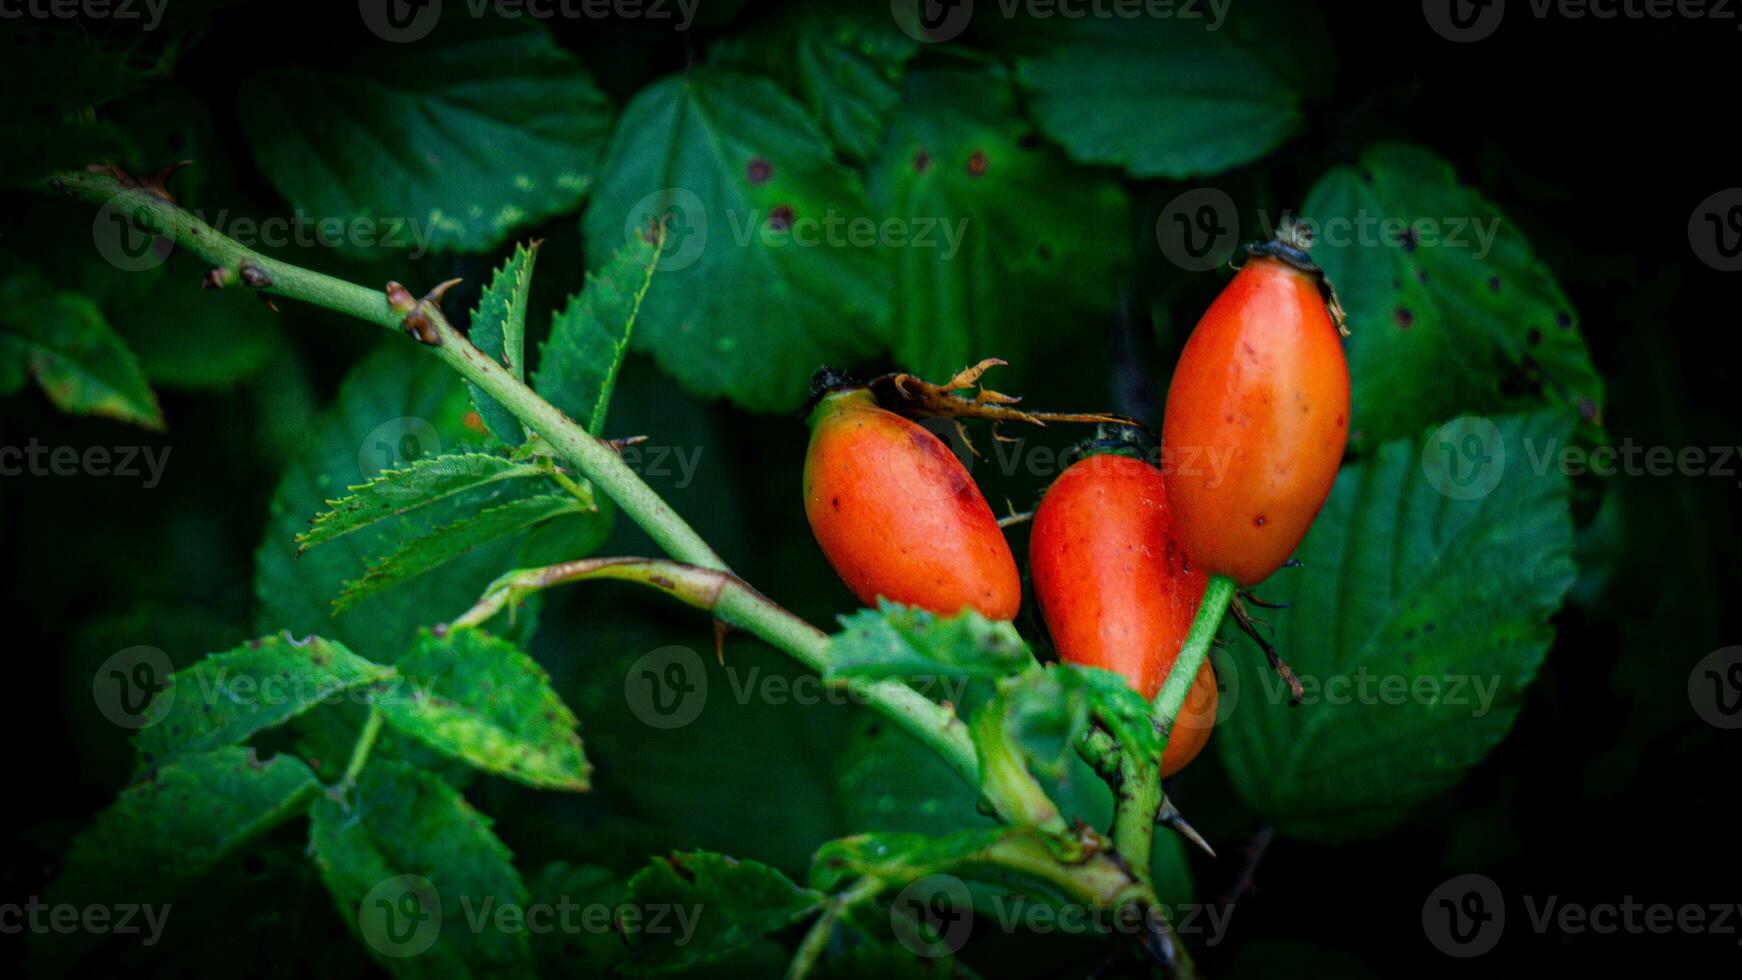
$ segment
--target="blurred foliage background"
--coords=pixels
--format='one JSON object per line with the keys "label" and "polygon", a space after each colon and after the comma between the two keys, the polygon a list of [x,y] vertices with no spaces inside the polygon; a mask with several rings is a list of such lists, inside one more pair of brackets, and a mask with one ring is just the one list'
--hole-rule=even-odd
{"label": "blurred foliage background", "polygon": [[[899,32],[881,4],[837,20],[820,5],[703,2],[689,31],[647,19],[469,22],[454,48],[384,44],[352,10],[171,2],[164,25],[140,39],[117,24],[9,23],[4,29],[9,155],[0,247],[15,314],[46,288],[83,296],[135,354],[166,428],[62,414],[34,387],[2,402],[0,446],[150,446],[170,454],[161,482],[43,476],[0,478],[0,540],[16,693],[4,725],[18,755],[0,897],[38,894],[75,835],[128,779],[127,733],[103,720],[90,696],[95,665],[136,643],[160,647],[178,664],[287,624],[306,632],[344,575],[312,557],[281,567],[288,539],[320,502],[297,472],[359,451],[359,418],[429,417],[445,440],[461,440],[464,390],[407,342],[308,307],[193,289],[205,268],[184,253],[147,272],[126,273],[101,259],[89,209],[18,189],[41,168],[112,156],[140,173],[191,157],[170,188],[225,229],[287,212],[421,214],[455,201],[426,253],[302,242],[267,251],[366,284],[464,279],[447,309],[468,309],[514,241],[541,237],[531,337],[615,245],[645,186],[733,193],[737,175],[710,171],[710,138],[762,141],[783,166],[745,207],[862,205],[877,215],[964,215],[980,233],[951,264],[903,251],[893,269],[867,272],[851,250],[711,249],[696,267],[660,275],[618,387],[609,435],[643,434],[681,454],[646,476],[746,579],[812,622],[826,624],[853,606],[813,544],[799,508],[803,379],[821,361],[941,375],[983,355],[1010,358],[992,384],[1042,407],[1156,416],[1180,343],[1227,273],[1182,270],[1159,246],[1156,224],[1181,193],[1212,186],[1236,202],[1244,238],[1268,215],[1345,195],[1397,193],[1415,164],[1373,160],[1374,147],[1410,143],[1449,165],[1438,214],[1496,206],[1565,293],[1589,354],[1557,348],[1529,371],[1425,344],[1358,349],[1361,331],[1393,330],[1391,303],[1355,309],[1356,453],[1466,412],[1554,405],[1579,415],[1585,444],[1719,447],[1739,442],[1728,280],[1688,248],[1689,213],[1733,177],[1716,128],[1661,111],[1665,103],[1728,88],[1734,33],[1716,22],[1510,18],[1491,39],[1463,46],[1437,36],[1414,5],[1251,5],[1214,36],[1133,38],[1131,25],[979,18],[950,44],[922,44]],[[1688,710],[1688,671],[1737,636],[1736,477],[1585,477],[1571,487],[1577,569],[1550,648],[1508,735],[1455,786],[1375,837],[1336,845],[1278,836],[1248,876],[1247,847],[1266,827],[1211,748],[1169,791],[1223,856],[1187,856],[1178,894],[1211,901],[1243,889],[1227,942],[1198,952],[1212,975],[1452,973],[1421,933],[1420,900],[1449,875],[1481,870],[1519,894],[1677,902],[1732,899],[1735,740]],[[563,861],[628,873],[654,853],[697,846],[760,859],[799,877],[818,844],[854,830],[938,827],[933,815],[971,811],[965,795],[861,710],[712,700],[696,724],[650,730],[625,707],[621,678],[636,656],[670,643],[708,651],[707,619],[626,587],[598,584],[547,596],[530,647],[581,720],[597,788],[577,797],[478,778],[466,792],[496,823],[534,889],[563,887]],[[116,966],[167,972],[372,973],[306,862],[301,824],[253,844],[192,895],[160,950],[104,950]],[[471,557],[344,626],[356,648],[458,613],[510,555]],[[517,125],[459,131],[474,151],[420,185],[381,177],[396,156],[454,136],[450,121],[408,109],[419,89],[457,84]],[[1656,941],[1722,945],[1723,937],[1553,937],[1521,933],[1480,963],[1509,974],[1552,962],[1603,963]],[[986,974],[1086,972],[1091,946],[1053,935],[974,945],[968,959]],[[1027,507],[1043,481],[976,468],[989,500]],[[736,636],[725,655],[746,670],[798,676],[786,658]],[[653,553],[644,535],[619,520],[600,554]],[[370,79],[405,93],[406,104],[357,97]],[[1363,277],[1375,260],[1331,256],[1326,267]],[[486,74],[506,59],[524,69],[493,92]],[[959,172],[925,181],[919,151]],[[542,950],[573,970],[588,950]],[[594,147],[595,159],[555,152],[565,141]],[[32,130],[44,113],[83,124]],[[1058,449],[1073,433],[1030,437]]]}

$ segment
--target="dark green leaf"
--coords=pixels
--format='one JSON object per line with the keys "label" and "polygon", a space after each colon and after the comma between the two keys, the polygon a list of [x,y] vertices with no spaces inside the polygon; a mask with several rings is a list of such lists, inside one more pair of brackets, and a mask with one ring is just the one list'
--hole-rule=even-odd
{"label": "dark green leaf", "polygon": [[812,868],[811,883],[814,888],[826,892],[839,891],[860,877],[871,874],[893,881],[912,881],[929,875],[958,869],[979,859],[987,849],[1013,832],[1009,828],[997,827],[978,830],[959,831],[941,835],[893,832],[862,834],[830,842],[819,850]]}
{"label": "dark green leaf", "polygon": [[56,290],[29,268],[12,270],[0,284],[0,394],[17,391],[27,373],[34,376],[53,404],[67,412],[107,416],[159,431],[165,427],[162,413],[133,354],[106,321],[97,305],[85,296]]}
{"label": "dark green leaf", "polygon": [[[139,931],[146,936],[170,912],[169,901],[233,850],[305,809],[320,787],[309,768],[294,756],[279,755],[262,762],[250,748],[228,747],[179,758],[123,790],[116,802],[98,814],[95,823],[75,840],[60,873],[43,898],[53,905],[92,907],[143,906]],[[96,937],[81,931],[65,942],[41,948],[47,960],[76,957]],[[45,975],[62,975],[67,964],[63,962]]]}
{"label": "dark green leaf", "polygon": [[[345,584],[335,607],[342,611],[375,594],[428,572],[471,551],[479,546],[533,527],[555,517],[585,512],[585,507],[577,498],[565,492],[527,497],[490,507],[402,543],[397,549],[370,565],[364,575]],[[595,507],[593,513],[603,516]]]}
{"label": "dark green leaf", "polygon": [[708,397],[728,396],[744,407],[763,412],[797,409],[805,396],[807,378],[819,364],[868,354],[877,348],[886,311],[886,255],[826,229],[868,219],[869,206],[856,176],[836,162],[803,108],[769,81],[718,69],[701,68],[655,83],[628,105],[617,131],[584,226],[589,253],[604,256],[645,233],[651,220],[664,219],[669,229],[658,284],[642,308],[636,341],[691,390]]}
{"label": "dark green leaf", "polygon": [[278,725],[346,691],[394,676],[393,668],[366,661],[339,644],[312,636],[298,642],[282,635],[257,639],[227,652],[212,655],[175,674],[151,704],[152,723],[138,732],[134,739],[140,771],[163,765],[188,754],[239,743],[259,732]]}
{"label": "dark green leaf", "polygon": [[901,109],[896,115],[881,156],[872,164],[868,182],[873,203],[906,231],[907,243],[893,248],[895,268],[892,344],[898,365],[922,376],[942,378],[984,357],[998,355],[1019,364],[1045,341],[1053,343],[1111,315],[1119,272],[1130,257],[1126,196],[1115,181],[1071,166],[1055,150],[1035,144],[1016,107],[1009,77],[997,68],[917,68],[907,72]]}
{"label": "dark green leaf", "polygon": [[505,845],[492,833],[490,820],[471,807],[453,788],[431,775],[389,760],[375,760],[363,771],[349,808],[325,796],[312,807],[311,849],[314,860],[344,919],[384,968],[402,977],[528,976],[533,972],[527,930],[505,927],[497,916],[505,909],[525,909],[529,897]]}
{"label": "dark green leaf", "polygon": [[990,621],[970,610],[954,617],[941,617],[927,611],[886,602],[877,610],[862,610],[842,619],[843,630],[832,639],[829,674],[833,678],[884,678],[997,677],[1019,672],[1034,665],[1034,657],[1011,623]]}
{"label": "dark green leaf", "polygon": [[783,16],[766,19],[745,34],[716,43],[708,50],[711,64],[767,74],[804,102],[831,142],[847,157],[862,161],[876,155],[890,116],[899,100],[899,82],[905,65],[918,52],[918,42],[900,30],[884,10],[828,8],[800,3],[783,12]]}
{"label": "dark green leaf", "polygon": [[1348,354],[1353,396],[1352,436],[1363,444],[1419,434],[1427,426],[1466,412],[1519,411],[1547,404],[1569,405],[1590,421],[1599,418],[1605,397],[1570,303],[1520,230],[1477,192],[1459,182],[1448,163],[1418,146],[1386,145],[1367,150],[1355,165],[1334,168],[1311,190],[1303,210],[1319,236],[1312,255],[1329,276],[1349,316]]}
{"label": "dark green leaf", "polygon": [[[1172,17],[1090,18],[1057,26],[1040,50],[1018,60],[1017,76],[1040,128],[1079,162],[1120,166],[1136,178],[1184,178],[1216,174],[1261,158],[1299,130],[1303,122],[1302,92],[1288,65],[1324,34],[1315,14],[1302,5],[1266,3],[1250,8],[1241,3],[1223,12],[1231,22],[1262,25],[1267,30],[1251,31],[1218,22],[1212,7],[1179,7]],[[1290,41],[1277,43],[1285,30]]]}
{"label": "dark green leaf", "polygon": [[[575,208],[592,185],[598,156],[609,130],[610,108],[580,64],[532,21],[493,18],[451,18],[419,43],[375,46],[342,69],[275,68],[246,79],[240,87],[241,120],[262,171],[294,206],[319,218],[369,219],[379,223],[378,245],[399,249],[478,252],[495,248],[518,229]],[[368,243],[346,241],[354,249]]]}
{"label": "dark green leaf", "polygon": [[654,278],[658,261],[657,240],[637,237],[620,249],[597,273],[588,273],[584,289],[553,317],[551,336],[541,348],[540,361],[533,388],[596,436],[602,433],[615,383],[628,349],[636,319]]}
{"label": "dark green leaf", "polygon": [[[471,315],[469,337],[478,349],[503,364],[519,379],[525,380],[525,323],[533,270],[540,242],[519,246],[496,272]],[[517,445],[524,441],[525,433],[519,420],[504,406],[474,385],[469,384],[474,403],[486,425],[496,437],[511,445]]]}
{"label": "dark green leaf", "polygon": [[[294,538],[308,528],[308,520],[345,488],[426,456],[464,450],[463,442],[472,436],[462,421],[470,405],[463,385],[451,369],[402,338],[391,338],[350,372],[333,405],[308,425],[307,450],[289,463],[271,504],[270,517],[256,560],[257,629],[264,633],[284,629],[329,637],[381,662],[394,660],[413,638],[418,624],[445,618],[471,606],[487,585],[513,564],[518,540],[508,539],[483,546],[420,578],[417,589],[389,590],[361,602],[344,614],[334,615],[332,597],[373,558],[391,552],[401,544],[475,509],[479,502],[466,493],[347,535],[298,556]],[[484,496],[509,484],[498,483],[482,492]]]}
{"label": "dark green leaf", "polygon": [[435,749],[484,770],[540,788],[586,790],[590,767],[584,757],[573,714],[550,687],[548,677],[538,663],[509,643],[468,628],[439,639],[425,630],[416,647],[396,664],[405,681],[381,697],[380,709],[390,724]]}
{"label": "dark green leaf", "polygon": [[1292,605],[1272,616],[1278,646],[1307,689],[1303,703],[1293,708],[1262,661],[1243,661],[1220,701],[1231,711],[1215,736],[1238,790],[1254,808],[1288,834],[1330,843],[1371,835],[1403,821],[1413,807],[1448,789],[1506,735],[1553,636],[1550,620],[1574,579],[1567,478],[1544,463],[1572,428],[1566,415],[1546,413],[1476,422],[1477,446],[1459,438],[1386,442],[1368,462],[1346,468],[1298,554],[1305,567],[1277,575],[1266,598]]}
{"label": "dark green leaf", "polygon": [[538,465],[484,453],[464,453],[419,457],[403,467],[384,471],[367,483],[350,487],[351,495],[328,502],[329,508],[315,517],[309,530],[297,536],[298,548],[308,548],[414,509],[501,481],[542,476],[545,471]]}
{"label": "dark green leaf", "polygon": [[[777,870],[756,862],[700,851],[674,854],[654,861],[631,879],[626,903],[644,913],[624,923],[625,940],[636,950],[634,958],[621,968],[624,972],[643,973],[676,972],[713,962],[815,913],[826,899],[822,894],[797,886]],[[676,924],[687,920],[694,929],[688,936],[677,932]],[[647,914],[659,909],[668,910],[661,920]]]}

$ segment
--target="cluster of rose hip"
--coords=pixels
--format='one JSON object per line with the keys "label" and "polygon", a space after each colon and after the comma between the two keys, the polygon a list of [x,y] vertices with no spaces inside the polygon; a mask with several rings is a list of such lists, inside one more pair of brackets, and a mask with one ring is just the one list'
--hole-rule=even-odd
{"label": "cluster of rose hip", "polygon": [[[1156,697],[1186,640],[1212,575],[1250,588],[1287,562],[1329,494],[1346,446],[1351,404],[1336,297],[1307,254],[1308,243],[1285,230],[1278,240],[1248,247],[1248,260],[1206,311],[1182,352],[1168,395],[1162,429],[1164,446],[1229,461],[1215,475],[1162,470],[1151,464],[1141,437],[1097,439],[1047,489],[1033,516],[1029,560],[1034,597],[1061,660],[1117,671],[1145,698]],[[1023,597],[1020,576],[1003,529],[961,461],[934,433],[880,404],[873,387],[846,383],[824,392],[813,413],[803,481],[807,516],[823,552],[854,595],[871,606],[881,598],[949,615],[970,608],[991,619],[1014,620]],[[1164,776],[1182,769],[1206,744],[1216,713],[1216,682],[1206,660],[1181,708],[1162,762]]]}

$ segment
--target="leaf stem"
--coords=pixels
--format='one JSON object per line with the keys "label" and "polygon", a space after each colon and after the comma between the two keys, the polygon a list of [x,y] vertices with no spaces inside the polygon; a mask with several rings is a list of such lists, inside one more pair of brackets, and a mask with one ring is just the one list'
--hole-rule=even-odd
{"label": "leaf stem", "polygon": [[1180,652],[1161,690],[1153,703],[1153,715],[1163,727],[1165,733],[1170,731],[1191,686],[1203,664],[1236,591],[1236,584],[1229,577],[1217,575],[1210,578],[1196,615]]}
{"label": "leaf stem", "polygon": [[371,707],[368,717],[353,747],[352,753],[346,768],[336,787],[341,794],[351,788],[365,767],[370,755],[384,724],[384,716],[377,708]]}

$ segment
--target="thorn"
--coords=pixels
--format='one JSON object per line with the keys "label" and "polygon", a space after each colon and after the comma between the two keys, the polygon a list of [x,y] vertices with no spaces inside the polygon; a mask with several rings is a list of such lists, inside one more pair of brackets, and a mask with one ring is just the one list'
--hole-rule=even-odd
{"label": "thorn", "polygon": [[244,258],[239,265],[239,278],[243,284],[255,289],[262,289],[271,287],[273,283],[271,276],[253,258]]}
{"label": "thorn", "polygon": [[275,313],[280,312],[271,296],[264,293],[255,293],[256,297],[271,311]]}
{"label": "thorn", "polygon": [[607,445],[615,451],[620,453],[623,448],[644,443],[648,441],[649,437],[645,435],[636,435],[634,436],[624,437],[608,440]]}
{"label": "thorn", "polygon": [[193,164],[194,160],[189,159],[173,163],[141,181],[140,186],[145,189],[171,203],[176,203],[174,198],[167,189],[167,181],[181,170]]}
{"label": "thorn", "polygon": [[386,284],[385,291],[391,309],[402,314],[408,314],[415,308],[416,302],[402,284],[391,281]]}
{"label": "thorn", "polygon": [[443,295],[450,289],[464,280],[460,278],[453,278],[431,288],[424,296],[422,302],[432,304],[439,308]]}
{"label": "thorn", "polygon": [[1282,567],[1289,568],[1303,568],[1305,564],[1296,558],[1291,557],[1283,562]]}
{"label": "thorn", "polygon": [[1157,823],[1168,827],[1202,850],[1212,858],[1217,858],[1216,853],[1206,840],[1183,816],[1170,799],[1164,797],[1161,809],[1157,815]]}
{"label": "thorn", "polygon": [[714,637],[717,660],[723,667],[724,661],[723,645],[730,628],[724,620],[714,619],[713,624]]}

